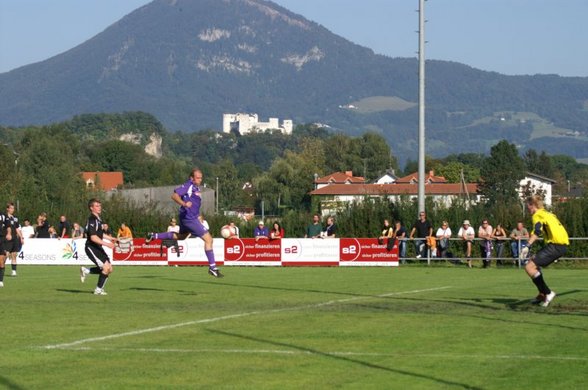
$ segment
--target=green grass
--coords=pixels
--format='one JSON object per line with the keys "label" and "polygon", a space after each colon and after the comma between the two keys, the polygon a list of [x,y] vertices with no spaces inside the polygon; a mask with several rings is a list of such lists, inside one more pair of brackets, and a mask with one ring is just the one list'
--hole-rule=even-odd
{"label": "green grass", "polygon": [[588,373],[588,269],[547,269],[545,279],[559,295],[547,310],[525,303],[537,292],[522,270],[511,268],[485,270],[443,267],[355,268],[225,268],[225,279],[212,279],[201,267],[118,267],[107,285],[108,296],[93,296],[94,276],[81,285],[75,267],[21,266],[18,278],[5,277],[5,287],[0,290],[0,316],[4,331],[0,353],[0,389],[108,389],[145,388],[310,389],[333,388],[372,389],[457,389],[586,388]]}

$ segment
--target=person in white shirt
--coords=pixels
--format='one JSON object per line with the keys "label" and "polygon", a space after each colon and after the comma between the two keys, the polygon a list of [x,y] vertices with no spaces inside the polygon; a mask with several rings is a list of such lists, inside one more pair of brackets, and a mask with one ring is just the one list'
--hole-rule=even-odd
{"label": "person in white shirt", "polygon": [[437,230],[436,235],[438,242],[438,257],[443,257],[443,258],[447,256],[447,252],[449,248],[449,242],[450,244],[449,238],[451,238],[452,234],[451,228],[448,225],[448,221],[443,221],[441,227]]}
{"label": "person in white shirt", "polygon": [[171,218],[169,224],[168,229],[167,227],[167,232],[171,232],[178,233],[179,235],[180,229],[179,224],[178,226],[175,218]]}
{"label": "person in white shirt", "polygon": [[469,268],[472,268],[471,255],[472,247],[472,243],[475,237],[475,233],[474,229],[470,225],[469,220],[464,220],[463,223],[458,232],[458,237],[462,239],[464,242],[467,263]]}
{"label": "person in white shirt", "polygon": [[34,228],[31,224],[29,219],[25,219],[23,222],[24,225],[21,228],[22,238],[26,239],[34,237],[35,233]]}

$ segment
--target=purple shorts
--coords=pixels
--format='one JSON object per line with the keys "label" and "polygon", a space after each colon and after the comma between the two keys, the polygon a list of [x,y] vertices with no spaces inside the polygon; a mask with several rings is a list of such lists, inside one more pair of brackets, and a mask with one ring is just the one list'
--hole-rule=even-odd
{"label": "purple shorts", "polygon": [[200,222],[199,220],[190,219],[188,220],[184,220],[180,219],[180,233],[190,233],[199,237],[203,237],[208,231]]}

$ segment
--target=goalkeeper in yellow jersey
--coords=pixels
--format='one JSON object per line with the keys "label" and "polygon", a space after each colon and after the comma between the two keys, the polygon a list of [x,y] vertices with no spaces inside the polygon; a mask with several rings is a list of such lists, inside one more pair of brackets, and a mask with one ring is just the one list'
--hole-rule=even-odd
{"label": "goalkeeper in yellow jersey", "polygon": [[538,238],[542,234],[544,238],[546,245],[533,256],[528,262],[525,267],[527,273],[539,291],[538,296],[531,302],[546,307],[550,304],[557,294],[547,286],[544,280],[541,267],[545,267],[552,263],[561,257],[566,253],[569,243],[569,237],[564,227],[555,215],[549,212],[544,209],[543,200],[540,196],[535,195],[526,199],[527,208],[532,216],[533,227],[530,238],[528,242],[528,246],[522,249],[520,255],[520,259],[525,259],[529,252],[529,248]]}

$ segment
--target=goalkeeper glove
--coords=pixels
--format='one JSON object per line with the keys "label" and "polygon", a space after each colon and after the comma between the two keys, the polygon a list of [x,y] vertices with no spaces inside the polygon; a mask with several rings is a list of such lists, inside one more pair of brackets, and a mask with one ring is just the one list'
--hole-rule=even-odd
{"label": "goalkeeper glove", "polygon": [[525,247],[521,249],[519,257],[520,260],[523,260],[527,258],[529,253],[529,247]]}

